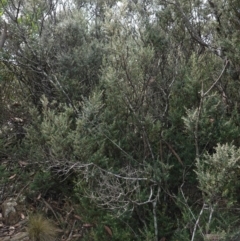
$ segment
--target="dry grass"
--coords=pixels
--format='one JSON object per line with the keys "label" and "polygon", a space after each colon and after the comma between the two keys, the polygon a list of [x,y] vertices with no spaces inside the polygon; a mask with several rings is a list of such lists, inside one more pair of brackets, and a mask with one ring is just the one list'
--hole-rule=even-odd
{"label": "dry grass", "polygon": [[55,240],[56,234],[56,229],[52,222],[45,218],[43,215],[39,214],[33,214],[29,219],[28,226],[28,230],[29,236],[32,241],[51,241]]}

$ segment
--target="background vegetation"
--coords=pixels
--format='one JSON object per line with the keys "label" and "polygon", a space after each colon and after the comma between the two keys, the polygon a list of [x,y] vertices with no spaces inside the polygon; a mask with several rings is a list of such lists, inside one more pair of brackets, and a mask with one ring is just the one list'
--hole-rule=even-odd
{"label": "background vegetation", "polygon": [[[85,236],[85,240],[106,240],[104,230],[111,234],[113,240],[195,240],[210,240],[214,235],[220,240],[239,240],[239,183],[240,142],[239,138],[240,86],[240,4],[238,0],[187,1],[143,0],[130,1],[76,0],[69,1],[51,0],[0,0],[1,25],[0,58],[0,160],[1,186],[5,186],[15,173],[18,178],[12,187],[16,189],[29,185],[24,193],[30,201],[40,195],[58,200],[66,196],[79,205],[82,214],[86,220],[96,224],[95,228]],[[2,188],[1,201],[13,190]]]}

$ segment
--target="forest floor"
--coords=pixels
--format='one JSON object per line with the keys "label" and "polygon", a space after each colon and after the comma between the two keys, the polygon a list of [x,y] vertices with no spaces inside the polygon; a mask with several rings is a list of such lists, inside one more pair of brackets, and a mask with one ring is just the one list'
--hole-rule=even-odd
{"label": "forest floor", "polygon": [[[18,217],[18,222],[14,224],[12,223],[6,223],[2,213],[1,212],[0,231],[0,241],[25,241],[30,240],[28,233],[29,217],[30,213],[41,213],[46,219],[51,220],[55,228],[56,236],[57,238],[53,240],[70,241],[81,240],[85,232],[89,232],[94,225],[89,223],[84,223],[81,216],[76,213],[74,205],[66,198],[59,201],[48,199],[39,198],[35,202],[29,203],[25,203],[25,205],[21,205],[17,204],[15,207]],[[44,232],[44,230],[41,231]]]}
{"label": "forest floor", "polygon": [[[72,241],[82,240],[85,235],[90,232],[96,226],[93,224],[87,223],[79,213],[81,213],[81,208],[79,204],[73,202],[70,197],[63,193],[58,193],[47,195],[40,192],[31,196],[30,184],[33,180],[33,175],[25,176],[25,181],[23,182],[19,174],[15,174],[4,176],[2,171],[1,175],[0,192],[0,241],[19,241],[30,240],[28,232],[29,234],[30,217],[35,214],[40,214],[46,220],[52,223],[55,230],[56,238],[53,240]],[[8,160],[1,160],[1,167],[6,167],[9,171],[11,168]],[[18,165],[24,168],[28,165],[21,161]],[[44,227],[42,231],[40,226],[35,228],[40,229],[40,232],[45,232]],[[19,173],[19,169],[18,171],[14,173]]]}

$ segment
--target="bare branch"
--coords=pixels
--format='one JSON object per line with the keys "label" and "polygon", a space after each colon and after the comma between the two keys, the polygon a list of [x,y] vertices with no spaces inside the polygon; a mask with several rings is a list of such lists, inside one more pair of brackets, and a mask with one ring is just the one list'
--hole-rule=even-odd
{"label": "bare branch", "polygon": [[203,203],[202,209],[201,209],[197,219],[195,223],[193,232],[192,236],[191,241],[194,241],[195,236],[197,228],[197,226],[199,226],[200,217],[202,216],[205,205],[205,203]]}
{"label": "bare branch", "polygon": [[1,51],[4,46],[5,42],[7,38],[7,25],[5,21],[4,20],[4,25],[2,33],[0,39],[0,49]]}
{"label": "bare branch", "polygon": [[223,69],[222,70],[219,76],[209,89],[204,93],[203,92],[203,97],[205,97],[216,85],[220,80],[222,77],[226,69],[229,64],[229,60],[226,60],[226,62]]}

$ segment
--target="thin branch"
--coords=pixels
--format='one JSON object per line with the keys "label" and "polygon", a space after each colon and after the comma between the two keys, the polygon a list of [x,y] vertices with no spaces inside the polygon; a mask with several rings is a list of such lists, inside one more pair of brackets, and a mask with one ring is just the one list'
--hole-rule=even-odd
{"label": "thin branch", "polygon": [[199,158],[200,154],[199,153],[199,143],[198,136],[199,122],[202,109],[204,99],[209,93],[216,85],[219,82],[223,75],[229,63],[229,60],[227,60],[219,76],[214,82],[208,90],[204,93],[203,88],[203,81],[202,84],[200,95],[200,102],[197,111],[197,116],[195,126],[194,134],[195,142],[196,154],[196,158]]}
{"label": "thin branch", "polygon": [[229,64],[229,60],[226,60],[226,62],[223,69],[222,70],[219,76],[209,89],[204,93],[203,92],[203,96],[201,97],[205,97],[216,85],[220,80],[222,77],[225,71]]}
{"label": "thin branch", "polygon": [[[200,226],[199,225],[199,221],[197,222],[198,219],[197,219],[191,209],[188,205],[187,200],[183,192],[182,188],[184,184],[185,183],[183,183],[180,188],[181,193],[184,200],[184,203],[182,200],[181,203],[182,203],[186,206],[194,219],[195,221],[196,219],[195,226],[196,227],[198,226],[200,230],[202,236],[204,237],[204,235]],[[199,219],[201,218],[199,217],[198,217]],[[203,207],[204,209],[204,204]]]}
{"label": "thin branch", "polygon": [[207,234],[209,230],[208,229],[209,229],[212,218],[212,217],[214,210],[214,209],[211,205],[210,207],[210,211],[211,209],[209,216],[209,218],[207,226],[207,227]]}
{"label": "thin branch", "polygon": [[144,205],[149,203],[153,203],[156,198],[155,197],[152,201],[153,189],[151,185],[149,197],[147,201],[139,203],[140,202],[133,201],[133,203],[138,205],[139,206]]}
{"label": "thin branch", "polygon": [[112,145],[113,144],[121,151],[128,157],[134,161],[137,161],[135,159],[124,150],[114,141],[106,135],[107,134],[102,133],[111,143],[112,141]]}
{"label": "thin branch", "polygon": [[183,163],[180,157],[179,156],[170,144],[164,140],[163,140],[165,144],[166,144],[173,154],[177,159],[182,166],[183,166]]}
{"label": "thin branch", "polygon": [[196,158],[198,159],[200,155],[199,154],[199,141],[198,136],[199,122],[202,109],[203,101],[204,97],[203,92],[203,81],[202,83],[201,92],[201,96],[199,105],[197,111],[197,116],[195,124],[194,137],[195,142]]}
{"label": "thin branch", "polygon": [[153,204],[153,212],[154,226],[155,236],[155,240],[158,241],[158,230],[157,215],[157,211],[156,213],[157,207],[157,203],[160,191],[160,187],[158,187],[157,195],[155,199],[152,204]]}
{"label": "thin branch", "polygon": [[195,223],[193,232],[192,236],[191,241],[194,241],[195,236],[198,224],[199,224],[200,218],[202,215],[204,208],[205,204],[204,202],[201,210]]}
{"label": "thin branch", "polygon": [[7,38],[7,25],[5,21],[4,21],[3,25],[4,23],[4,25],[0,39],[0,49],[1,51],[4,46],[5,42]]}
{"label": "thin branch", "polygon": [[131,177],[123,176],[116,174],[113,173],[101,168],[100,167],[95,165],[96,164],[92,164],[95,166],[100,170],[108,174],[116,177],[122,179],[127,180],[142,181],[150,181],[154,183],[155,183],[154,180],[152,180],[148,178]]}

